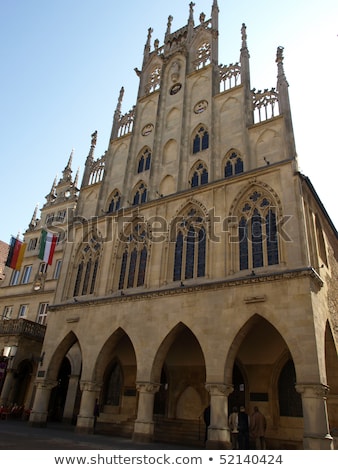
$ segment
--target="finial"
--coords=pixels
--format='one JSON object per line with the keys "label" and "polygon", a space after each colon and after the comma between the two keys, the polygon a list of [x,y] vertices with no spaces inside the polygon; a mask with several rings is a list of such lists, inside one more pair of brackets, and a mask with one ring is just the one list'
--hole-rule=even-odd
{"label": "finial", "polygon": [[166,34],[170,34],[171,30],[171,25],[173,20],[173,16],[169,15],[167,25],[167,29]]}
{"label": "finial", "polygon": [[91,136],[91,146],[94,147],[96,146],[97,140],[97,129]]}
{"label": "finial", "polygon": [[242,37],[242,48],[247,47],[247,42],[246,44],[247,38],[246,27],[245,23],[242,23],[241,33]]}
{"label": "finial", "polygon": [[193,22],[193,15],[194,11],[193,8],[195,5],[195,3],[194,2],[190,2],[189,7],[190,7],[189,18],[189,23],[190,21]]}
{"label": "finial", "polygon": [[201,24],[205,22],[205,18],[206,16],[204,12],[201,12],[200,17],[199,15],[199,19]]}
{"label": "finial", "polygon": [[277,50],[276,59],[276,63],[278,63],[278,64],[283,62],[284,57],[283,56],[283,52],[284,48],[282,46],[278,46]]}

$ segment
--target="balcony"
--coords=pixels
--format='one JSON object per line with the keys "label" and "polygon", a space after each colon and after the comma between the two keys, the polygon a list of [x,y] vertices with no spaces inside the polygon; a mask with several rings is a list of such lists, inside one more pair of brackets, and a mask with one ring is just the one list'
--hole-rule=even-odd
{"label": "balcony", "polygon": [[43,341],[46,329],[46,325],[37,324],[39,323],[20,318],[22,319],[14,319],[4,320],[0,322],[0,335],[12,335],[21,336],[39,341]]}

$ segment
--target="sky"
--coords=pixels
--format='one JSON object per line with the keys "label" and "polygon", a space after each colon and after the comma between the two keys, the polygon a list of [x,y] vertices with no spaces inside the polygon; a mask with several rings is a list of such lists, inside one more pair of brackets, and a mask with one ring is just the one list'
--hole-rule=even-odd
{"label": "sky", "polygon": [[[73,149],[73,176],[79,168],[81,181],[84,164],[90,148],[91,134],[97,129],[98,135],[95,157],[100,158],[108,148],[113,116],[121,86],[125,89],[121,113],[127,113],[136,102],[138,80],[134,68],[142,68],[143,51],[149,26],[153,29],[152,42],[158,38],[162,46],[169,14],[173,16],[172,32],[186,25],[189,14],[189,0],[159,0],[155,2],[100,0],[0,0],[0,58],[2,70],[0,77],[1,108],[0,121],[1,191],[0,240],[9,243],[11,235],[23,234],[27,228],[37,203],[41,209],[56,177],[60,178]],[[284,70],[288,82],[294,131],[300,171],[309,178],[336,228],[338,227],[338,206],[334,188],[338,185],[336,173],[338,154],[338,0],[309,1],[305,0],[243,0],[239,2],[219,0],[219,62],[225,65],[239,61],[242,23],[247,25],[247,40],[250,56],[251,88],[262,89],[276,87],[277,78],[276,51],[278,46],[284,47]],[[203,11],[209,19],[213,0],[195,0],[194,14],[195,24],[199,24],[199,14]]]}

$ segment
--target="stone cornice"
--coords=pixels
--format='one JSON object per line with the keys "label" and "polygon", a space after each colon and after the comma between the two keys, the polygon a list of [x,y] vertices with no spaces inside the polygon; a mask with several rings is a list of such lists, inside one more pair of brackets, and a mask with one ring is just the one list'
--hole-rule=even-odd
{"label": "stone cornice", "polygon": [[85,298],[77,297],[76,301],[73,299],[59,304],[49,305],[49,310],[54,311],[77,308],[80,309],[87,305],[109,304],[113,303],[132,302],[168,296],[183,295],[197,292],[208,291],[214,291],[221,290],[233,287],[264,283],[268,282],[290,280],[308,277],[312,279],[320,289],[324,284],[318,273],[311,267],[276,272],[251,275],[219,281],[208,281],[193,285],[187,285],[168,288],[163,288],[148,290],[143,289],[142,292],[132,292],[128,293],[128,289],[122,293],[119,291],[111,295],[100,297]]}

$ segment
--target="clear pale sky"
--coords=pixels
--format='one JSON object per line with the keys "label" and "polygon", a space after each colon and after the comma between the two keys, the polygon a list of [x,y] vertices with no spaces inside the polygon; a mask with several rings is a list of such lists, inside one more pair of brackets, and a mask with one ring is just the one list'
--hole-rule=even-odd
{"label": "clear pale sky", "polygon": [[[136,102],[138,79],[133,68],[142,66],[143,50],[149,26],[153,28],[152,43],[157,37],[162,45],[169,15],[173,16],[172,31],[186,25],[189,14],[189,0],[158,0],[154,2],[101,0],[0,0],[0,56],[2,72],[0,78],[1,101],[0,124],[1,148],[1,219],[0,239],[8,243],[11,235],[24,234],[37,203],[41,209],[57,174],[59,179],[74,147],[73,174],[80,168],[80,182],[84,163],[89,151],[91,134],[97,129],[98,137],[95,157],[99,158],[107,148],[110,135],[113,115],[121,86],[125,88],[122,112],[127,113]],[[309,177],[334,224],[338,227],[337,189],[338,129],[338,0],[309,1],[305,0],[242,0],[238,2],[227,0],[218,0],[220,39],[219,62],[225,64],[237,62],[240,54],[242,22],[246,24],[251,68],[251,88],[260,89],[276,87],[277,70],[275,62],[277,46],[284,46],[284,68],[288,82],[299,166],[302,173]],[[195,0],[195,24],[199,23],[199,14],[203,11],[210,18],[212,0]]]}

